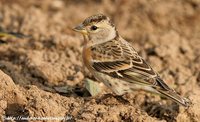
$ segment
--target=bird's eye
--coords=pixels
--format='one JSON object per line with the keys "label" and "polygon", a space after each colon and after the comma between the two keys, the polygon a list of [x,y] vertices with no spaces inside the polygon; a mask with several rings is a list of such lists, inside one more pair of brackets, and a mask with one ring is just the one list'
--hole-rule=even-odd
{"label": "bird's eye", "polygon": [[98,27],[93,25],[92,27],[91,25],[91,30],[97,30]]}

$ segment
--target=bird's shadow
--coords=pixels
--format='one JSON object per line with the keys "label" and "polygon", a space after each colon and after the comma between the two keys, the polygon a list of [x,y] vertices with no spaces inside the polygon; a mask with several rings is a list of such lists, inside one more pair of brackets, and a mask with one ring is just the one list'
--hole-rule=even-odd
{"label": "bird's shadow", "polygon": [[149,116],[155,117],[161,120],[165,120],[169,122],[173,122],[176,121],[176,118],[179,112],[179,105],[175,103],[169,104],[171,105],[165,104],[161,104],[158,102],[146,102],[141,105],[143,110],[146,111]]}
{"label": "bird's shadow", "polygon": [[98,104],[104,101],[109,98],[115,98],[119,103],[124,104],[130,104],[130,102],[128,100],[124,99],[122,95],[115,95],[111,93],[107,93],[109,94],[104,94],[104,95],[98,98],[96,98],[96,103]]}

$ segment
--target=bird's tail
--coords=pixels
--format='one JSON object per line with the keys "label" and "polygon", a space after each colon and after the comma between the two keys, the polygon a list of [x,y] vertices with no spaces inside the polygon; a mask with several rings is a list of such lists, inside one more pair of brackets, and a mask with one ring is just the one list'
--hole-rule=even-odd
{"label": "bird's tail", "polygon": [[177,103],[182,105],[186,107],[188,107],[190,104],[191,103],[189,99],[182,97],[173,90],[172,89],[167,91],[160,89],[156,89],[159,93],[165,97],[166,97],[172,100]]}

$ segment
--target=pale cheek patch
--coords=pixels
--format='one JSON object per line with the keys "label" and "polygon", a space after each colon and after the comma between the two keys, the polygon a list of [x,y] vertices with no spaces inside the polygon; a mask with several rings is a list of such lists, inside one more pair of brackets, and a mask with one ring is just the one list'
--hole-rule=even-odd
{"label": "pale cheek patch", "polygon": [[109,23],[105,22],[99,22],[101,23],[97,23],[96,26],[99,27],[100,30],[98,32],[97,30],[95,36],[97,36],[99,40],[103,41],[107,41],[112,39],[116,36],[116,32],[115,28],[110,25]]}

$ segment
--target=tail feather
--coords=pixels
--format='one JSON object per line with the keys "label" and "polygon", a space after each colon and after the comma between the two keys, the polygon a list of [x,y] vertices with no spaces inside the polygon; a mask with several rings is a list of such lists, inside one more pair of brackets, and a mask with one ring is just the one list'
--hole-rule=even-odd
{"label": "tail feather", "polygon": [[175,90],[171,89],[160,77],[156,77],[156,85],[154,86],[153,87],[162,95],[174,101],[179,104],[184,105],[182,106],[188,107],[190,103],[190,102],[189,100],[185,98],[180,96],[180,95],[175,92]]}
{"label": "tail feather", "polygon": [[163,95],[168,98],[174,101],[179,104],[183,105],[183,106],[187,107],[191,104],[190,103],[189,99],[182,97],[179,95],[173,90],[166,91],[161,89],[157,89],[158,92],[162,95]]}

